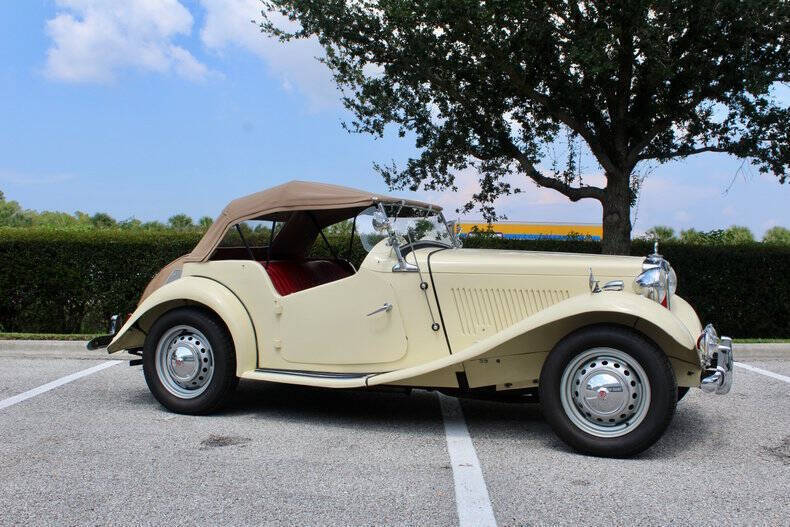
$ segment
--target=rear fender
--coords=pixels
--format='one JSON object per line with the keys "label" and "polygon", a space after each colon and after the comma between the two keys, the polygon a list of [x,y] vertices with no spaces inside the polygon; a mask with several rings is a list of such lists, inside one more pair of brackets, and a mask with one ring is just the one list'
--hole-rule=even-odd
{"label": "rear fender", "polygon": [[233,340],[236,355],[237,375],[256,368],[257,364],[257,341],[255,331],[248,312],[242,303],[232,291],[217,281],[201,277],[187,276],[166,284],[155,291],[140,304],[108,346],[107,351],[111,353],[125,349],[143,348],[146,335],[156,319],[166,312],[179,307],[190,306],[200,306],[213,312],[224,322]]}

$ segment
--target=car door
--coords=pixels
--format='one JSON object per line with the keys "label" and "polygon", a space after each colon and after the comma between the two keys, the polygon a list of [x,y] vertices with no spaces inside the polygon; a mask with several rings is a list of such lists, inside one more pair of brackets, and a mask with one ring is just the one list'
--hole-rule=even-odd
{"label": "car door", "polygon": [[393,287],[386,279],[387,275],[361,268],[356,274],[346,278],[294,293],[281,298],[282,311],[279,315],[277,324],[280,336],[280,356],[290,363],[306,365],[345,365],[391,363],[403,358],[407,350],[407,340],[401,313]]}

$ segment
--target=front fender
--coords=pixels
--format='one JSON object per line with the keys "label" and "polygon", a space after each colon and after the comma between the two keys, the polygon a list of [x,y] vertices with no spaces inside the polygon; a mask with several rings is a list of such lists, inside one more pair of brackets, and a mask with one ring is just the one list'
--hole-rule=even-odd
{"label": "front fender", "polygon": [[[681,317],[657,303],[642,296],[627,292],[604,291],[599,293],[578,295],[557,303],[487,338],[478,341],[461,352],[464,353],[491,350],[529,332],[534,340],[530,347],[537,351],[550,351],[560,338],[583,326],[600,323],[614,323],[636,328],[654,340],[670,355],[687,355],[682,350],[695,354],[696,337]],[[685,319],[692,319],[688,311],[694,312],[687,303],[678,297],[673,297],[683,308],[682,313]]]}
{"label": "front fender", "polygon": [[[424,374],[473,359],[490,352],[500,355],[523,353],[525,345],[533,352],[549,352],[559,340],[576,329],[592,324],[613,323],[635,328],[656,342],[667,355],[692,364],[697,363],[696,342],[691,328],[671,311],[653,301],[629,292],[604,291],[599,293],[578,295],[557,303],[489,337],[480,340],[460,351],[455,351],[449,356],[415,367],[372,376],[368,380],[369,385],[384,384]],[[683,300],[683,312],[689,323],[698,320],[687,313],[691,309]],[[507,350],[509,345],[518,349]]]}
{"label": "front fender", "polygon": [[221,283],[204,277],[186,276],[169,283],[156,290],[140,304],[107,347],[109,353],[127,349],[139,348],[143,346],[146,334],[156,319],[164,313],[178,307],[196,305],[210,309],[225,323],[232,337],[236,353],[237,375],[256,368],[257,362],[257,341],[254,328],[248,312],[242,303],[233,292]]}

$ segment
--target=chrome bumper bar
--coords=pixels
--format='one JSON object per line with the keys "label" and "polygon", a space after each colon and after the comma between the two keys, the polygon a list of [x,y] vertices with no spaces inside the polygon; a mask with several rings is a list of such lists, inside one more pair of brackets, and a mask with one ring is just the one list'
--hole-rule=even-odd
{"label": "chrome bumper bar", "polygon": [[698,339],[697,344],[697,349],[700,355],[703,372],[700,387],[705,393],[725,394],[730,391],[733,380],[733,364],[732,339],[728,337],[719,337],[713,326],[708,324]]}

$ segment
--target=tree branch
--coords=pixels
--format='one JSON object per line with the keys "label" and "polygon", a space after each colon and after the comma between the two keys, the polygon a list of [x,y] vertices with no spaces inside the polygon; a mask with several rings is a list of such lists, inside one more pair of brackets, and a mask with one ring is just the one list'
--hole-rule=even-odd
{"label": "tree branch", "polygon": [[634,166],[639,161],[643,159],[640,153],[647,147],[650,143],[662,130],[671,125],[672,119],[668,117],[662,119],[658,119],[652,127],[647,131],[639,142],[631,148],[627,160],[629,166]]}
{"label": "tree branch", "polygon": [[672,152],[668,152],[657,155],[641,155],[636,158],[640,161],[651,159],[662,161],[677,157],[685,157],[706,152],[712,152],[727,153],[731,150],[723,147],[709,146],[688,150],[680,149]]}
{"label": "tree branch", "polygon": [[[672,125],[673,120],[678,116],[674,115],[668,115],[657,120],[653,125],[644,135],[639,142],[631,148],[627,158],[629,166],[633,166],[639,161],[647,159],[659,159],[654,157],[645,157],[640,154],[661,131]],[[708,97],[712,97],[715,95],[708,89],[703,89],[686,105],[692,108],[696,108],[700,104]]]}
{"label": "tree branch", "polygon": [[535,101],[544,107],[545,111],[577,133],[586,141],[591,151],[607,173],[619,173],[620,171],[605,152],[600,142],[593,132],[564,110],[555,103],[546,95],[538,91],[527,88],[511,64],[503,62],[506,67],[507,73],[511,81],[521,89],[521,93],[526,97]]}
{"label": "tree branch", "polygon": [[508,139],[500,138],[500,144],[504,150],[508,152],[519,164],[527,176],[541,186],[555,190],[561,193],[574,202],[587,198],[592,198],[601,201],[603,200],[605,193],[603,189],[597,187],[589,186],[574,187],[556,178],[544,175],[537,170],[534,165],[520,150],[513,142]]}

